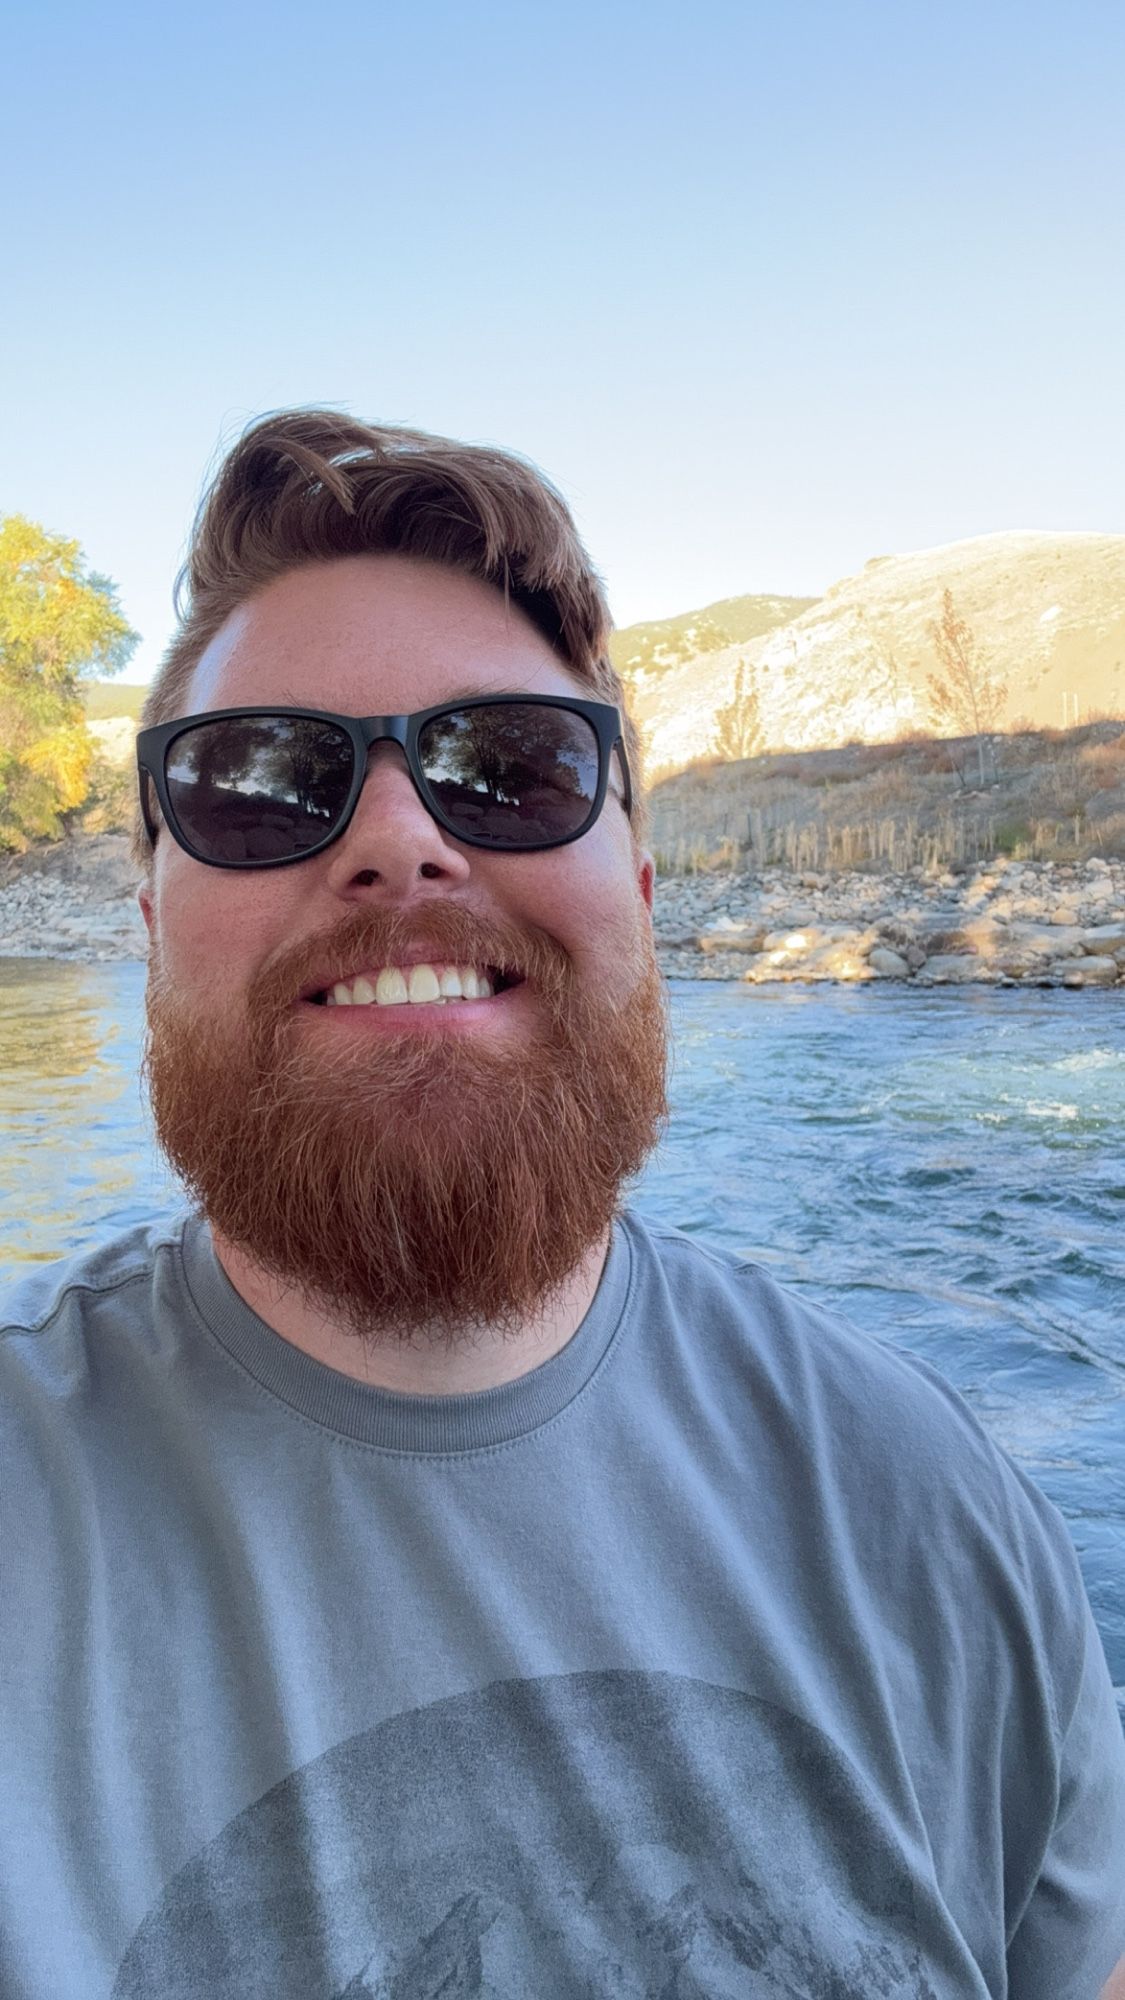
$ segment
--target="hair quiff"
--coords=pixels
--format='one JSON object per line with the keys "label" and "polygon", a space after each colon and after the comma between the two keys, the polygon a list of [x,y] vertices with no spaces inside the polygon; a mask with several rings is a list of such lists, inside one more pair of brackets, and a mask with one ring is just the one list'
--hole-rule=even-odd
{"label": "hair quiff", "polygon": [[[645,820],[640,740],[607,649],[611,620],[601,580],[590,562],[565,501],[537,469],[513,453],[404,428],[368,425],[338,411],[299,409],[269,414],[250,425],[222,463],[201,503],[174,595],[179,626],[148,692],[138,726],[148,727],[186,713],[191,675],[208,644],[233,611],[255,592],[283,574],[312,563],[361,554],[395,553],[456,568],[496,586],[522,609],[568,667],[597,696],[622,708],[634,793],[633,838],[642,838]],[[152,854],[138,807],[134,822],[134,856],[147,869]]]}

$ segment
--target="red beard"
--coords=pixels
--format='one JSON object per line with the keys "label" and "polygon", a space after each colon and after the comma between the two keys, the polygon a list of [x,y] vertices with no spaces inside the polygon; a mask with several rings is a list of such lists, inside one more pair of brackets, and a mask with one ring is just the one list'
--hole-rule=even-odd
{"label": "red beard", "polygon": [[[570,959],[546,933],[483,921],[458,906],[433,903],[423,915],[363,909],[257,974],[237,1021],[185,1005],[163,970],[156,941],[148,974],[146,1071],[159,1143],[211,1226],[271,1275],[366,1341],[396,1339],[449,1345],[485,1326],[512,1338],[537,1314],[609,1228],[625,1185],[651,1154],[666,1119],[667,1018],[665,993],[646,922],[621,947],[634,979],[627,1001],[608,997],[588,979],[580,990]],[[312,1040],[294,1014],[295,998],[327,963],[356,968],[392,963],[421,934],[436,960],[512,967],[531,982],[540,1016],[538,1034],[517,1046],[487,1046],[485,1038],[421,1034]]]}

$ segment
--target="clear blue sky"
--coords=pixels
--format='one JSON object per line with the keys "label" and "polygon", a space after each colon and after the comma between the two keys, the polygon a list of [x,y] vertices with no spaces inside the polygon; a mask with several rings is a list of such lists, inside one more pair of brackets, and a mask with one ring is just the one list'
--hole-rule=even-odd
{"label": "clear blue sky", "polygon": [[170,589],[206,468],[252,416],[308,401],[518,449],[543,467],[569,498],[622,625],[746,591],[818,592],[872,556],[1007,528],[1125,530],[1125,10],[1117,0],[845,3],[581,0],[574,6],[343,4],[161,8],[53,4],[7,16],[0,140],[6,190],[0,347],[0,511],[20,511],[80,540],[92,566],[112,574],[143,641],[127,677],[147,680],[171,630]]}

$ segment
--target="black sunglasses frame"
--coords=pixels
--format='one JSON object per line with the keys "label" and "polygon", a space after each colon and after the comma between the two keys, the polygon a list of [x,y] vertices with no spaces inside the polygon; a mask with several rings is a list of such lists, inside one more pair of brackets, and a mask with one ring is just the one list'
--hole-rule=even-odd
{"label": "black sunglasses frame", "polygon": [[[461,844],[492,852],[532,853],[566,845],[586,835],[598,818],[606,801],[613,750],[618,750],[624,782],[623,804],[627,817],[632,817],[633,795],[621,714],[616,706],[567,696],[552,696],[528,692],[476,696],[407,714],[360,717],[285,705],[251,705],[198,713],[145,729],[135,738],[141,810],[150,843],[154,848],[158,830],[144,779],[152,782],[165,824],[181,849],[204,866],[243,870],[295,865],[320,853],[343,835],[354,813],[367,775],[369,750],[375,743],[389,739],[401,745],[414,787],[423,805],[442,829]],[[349,736],[353,752],[353,772],[349,791],[336,825],[319,841],[297,854],[250,861],[217,859],[200,854],[179,824],[166,785],[166,760],[177,737],[208,722],[260,716],[310,720],[331,724]],[[418,750],[419,734],[434,719],[476,708],[514,705],[560,708],[584,718],[595,731],[599,758],[597,786],[588,817],[575,831],[551,840],[525,844],[477,838],[454,825],[430,794]]]}

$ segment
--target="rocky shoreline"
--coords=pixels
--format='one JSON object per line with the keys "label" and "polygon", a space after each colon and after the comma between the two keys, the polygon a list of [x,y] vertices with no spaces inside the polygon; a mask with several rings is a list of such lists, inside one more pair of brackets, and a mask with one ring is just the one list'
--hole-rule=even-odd
{"label": "rocky shoreline", "polygon": [[1006,862],[1002,859],[955,874],[793,873],[777,868],[740,876],[703,876],[658,884],[656,931],[662,967],[671,976],[770,983],[895,981],[921,987],[968,984],[1100,987],[1125,986],[1125,861],[1094,859],[1074,865]]}
{"label": "rocky shoreline", "polygon": [[147,933],[136,902],[136,874],[130,858],[128,837],[119,833],[64,840],[31,850],[0,865],[0,957],[39,957],[83,961],[144,960],[147,950]]}
{"label": "rocky shoreline", "polygon": [[[781,869],[660,878],[656,892],[655,925],[660,964],[668,977],[771,983],[895,981],[921,987],[976,983],[1004,986],[1125,987],[1125,861],[1095,859],[1072,865],[999,861],[959,874],[794,873]],[[94,962],[144,959],[147,935],[135,901],[135,879],[125,836],[103,835],[57,843],[8,862],[0,874],[0,957],[37,957]]]}

